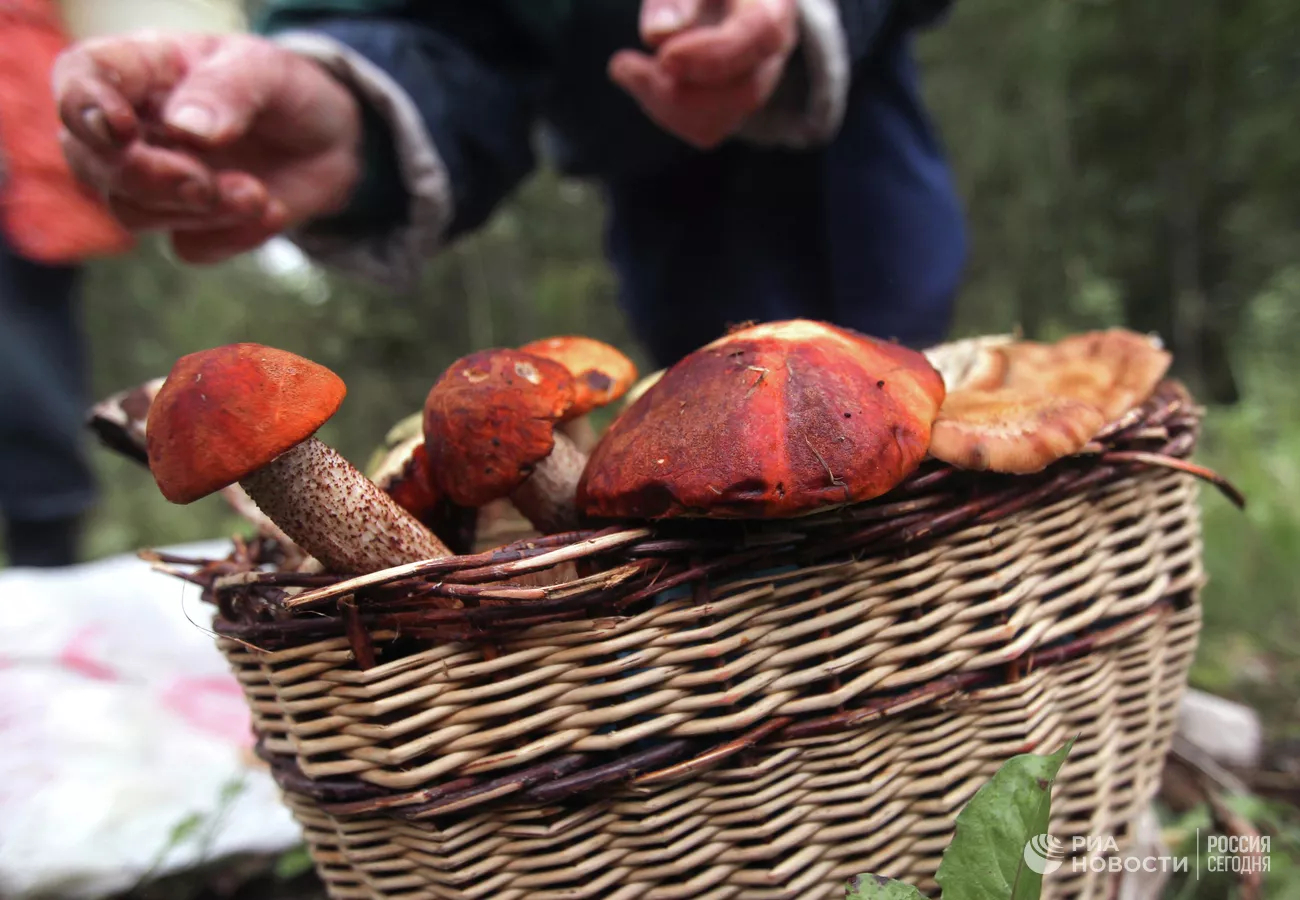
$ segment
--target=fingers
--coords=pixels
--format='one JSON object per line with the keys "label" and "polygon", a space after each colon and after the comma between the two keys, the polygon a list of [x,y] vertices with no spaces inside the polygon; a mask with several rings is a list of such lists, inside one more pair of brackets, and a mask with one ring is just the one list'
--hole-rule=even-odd
{"label": "fingers", "polygon": [[649,117],[662,127],[697,147],[705,149],[715,146],[734,132],[770,95],[780,77],[784,62],[782,58],[771,59],[747,76],[720,86],[700,86],[675,79],[650,57],[635,51],[622,51],[611,58],[610,77],[634,97]]}
{"label": "fingers", "polygon": [[229,38],[214,47],[210,53],[195,60],[186,74],[177,84],[163,105],[161,120],[173,137],[186,142],[211,147],[229,143],[244,135],[256,116],[264,110],[282,79],[283,63],[272,46],[255,39]]}
{"label": "fingers", "polygon": [[719,84],[737,79],[773,58],[785,58],[794,47],[797,37],[797,28],[794,0],[735,0],[732,11],[716,25],[692,29],[669,38],[660,49],[659,58],[666,71],[680,79],[700,84]]}
{"label": "fingers", "polygon": [[283,210],[275,208],[277,202],[273,201],[265,216],[257,221],[229,227],[198,231],[177,231],[172,233],[172,245],[178,257],[187,263],[204,264],[216,263],[259,246],[282,231],[284,227]]}
{"label": "fingers", "polygon": [[82,42],[65,51],[57,60],[52,73],[52,82],[64,126],[79,140],[94,148],[106,152],[130,142],[138,133],[136,109],[145,105],[149,98],[171,87],[185,70],[181,51],[174,39],[158,37],[107,38]]}
{"label": "fingers", "polygon": [[705,0],[643,0],[640,15],[640,31],[643,42],[654,49],[670,36],[696,23],[701,14]]}

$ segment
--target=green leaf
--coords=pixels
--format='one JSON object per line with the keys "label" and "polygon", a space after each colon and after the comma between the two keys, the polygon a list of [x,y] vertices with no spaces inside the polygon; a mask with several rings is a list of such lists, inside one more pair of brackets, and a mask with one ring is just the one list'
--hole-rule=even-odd
{"label": "green leaf", "polygon": [[277,858],[274,868],[274,873],[277,879],[284,880],[291,880],[309,871],[314,864],[306,845],[301,845],[285,852]]}
{"label": "green leaf", "polygon": [[916,888],[903,882],[876,875],[866,874],[853,877],[847,884],[846,900],[924,900],[924,895]]}
{"label": "green leaf", "polygon": [[[1011,758],[975,795],[957,817],[955,836],[943,857],[936,876],[946,900],[1039,900],[1042,874],[1027,864],[1027,860],[1045,858],[1047,847],[1038,843],[1043,852],[1036,854],[1026,847],[1033,838],[1042,843],[1049,827],[1051,786],[1072,746],[1073,740],[1049,756],[1026,754]],[[1060,863],[1055,855],[1046,868],[1051,869]]]}

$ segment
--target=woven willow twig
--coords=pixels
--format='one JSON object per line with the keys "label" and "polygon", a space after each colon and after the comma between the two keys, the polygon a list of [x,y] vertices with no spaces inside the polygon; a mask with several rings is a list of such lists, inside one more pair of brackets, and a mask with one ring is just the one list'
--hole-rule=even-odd
{"label": "woven willow twig", "polygon": [[[277,559],[273,543],[240,546],[227,560],[191,561],[218,611],[216,628],[252,711],[260,749],[303,827],[319,871],[335,897],[840,898],[846,877],[868,871],[908,879],[928,891],[958,810],[1006,757],[1078,739],[1055,790],[1053,835],[1113,835],[1120,840],[1155,791],[1198,631],[1201,574],[1195,476],[1206,475],[1185,461],[1197,437],[1197,412],[1177,385],[1166,384],[1144,408],[1110,427],[1084,455],[1021,479],[965,473],[931,463],[879,501],[779,523],[674,522],[629,528],[616,526],[518,542],[490,552],[422,563],[352,580],[256,570]],[[1064,869],[1046,881],[1046,897],[1104,897],[1102,876]],[[577,570],[558,585],[517,587],[507,579],[540,576],[562,564]]]}

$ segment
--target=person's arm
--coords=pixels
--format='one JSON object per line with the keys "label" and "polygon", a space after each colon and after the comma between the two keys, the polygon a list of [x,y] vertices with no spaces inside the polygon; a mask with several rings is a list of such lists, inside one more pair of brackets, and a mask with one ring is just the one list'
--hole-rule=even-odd
{"label": "person's arm", "polygon": [[799,41],[777,89],[764,107],[751,116],[739,133],[742,138],[761,143],[804,148],[831,140],[838,130],[843,115],[854,68],[870,56],[883,29],[897,17],[916,27],[934,20],[950,6],[953,0],[797,0]]}
{"label": "person's arm", "polygon": [[[472,5],[428,1],[347,3],[274,2],[257,29],[286,48],[316,60],[344,82],[362,102],[364,125],[362,178],[346,209],[328,219],[314,222],[290,235],[306,252],[328,264],[400,287],[411,287],[423,261],[453,237],[477,227],[534,166],[531,138],[534,106],[534,77],[479,21]],[[442,10],[460,6],[454,18]]]}

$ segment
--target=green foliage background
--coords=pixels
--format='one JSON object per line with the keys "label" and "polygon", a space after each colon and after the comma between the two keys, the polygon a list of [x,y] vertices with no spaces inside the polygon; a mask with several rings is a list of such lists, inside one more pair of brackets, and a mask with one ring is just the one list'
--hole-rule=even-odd
{"label": "green foliage background", "polygon": [[[1179,371],[1211,406],[1200,458],[1235,480],[1251,498],[1244,516],[1206,491],[1207,627],[1196,682],[1262,704],[1274,729],[1295,728],[1300,682],[1300,575],[1292,557],[1300,544],[1300,365],[1293,350],[1300,335],[1300,145],[1292,136],[1300,61],[1300,6],[1281,0],[1208,0],[1190,5],[1167,0],[960,0],[949,22],[919,39],[925,86],[960,178],[974,246],[956,332],[987,332],[1019,326],[1037,336],[1118,323],[1159,331],[1176,349]],[[184,352],[236,340],[262,341],[300,352],[336,369],[349,383],[349,400],[321,435],[355,461],[362,461],[390,424],[418,406],[432,381],[451,360],[470,349],[577,330],[637,351],[615,303],[616,286],[601,254],[602,213],[598,190],[543,172],[499,212],[484,231],[434,259],[416,296],[396,296],[325,274],[269,275],[253,256],[207,270],[179,266],[158,243],[148,242],[133,257],[94,265],[85,309],[98,396],[164,372]],[[105,490],[88,541],[91,556],[221,534],[238,527],[216,498],[183,509],[165,503],[145,472],[95,451]]]}

